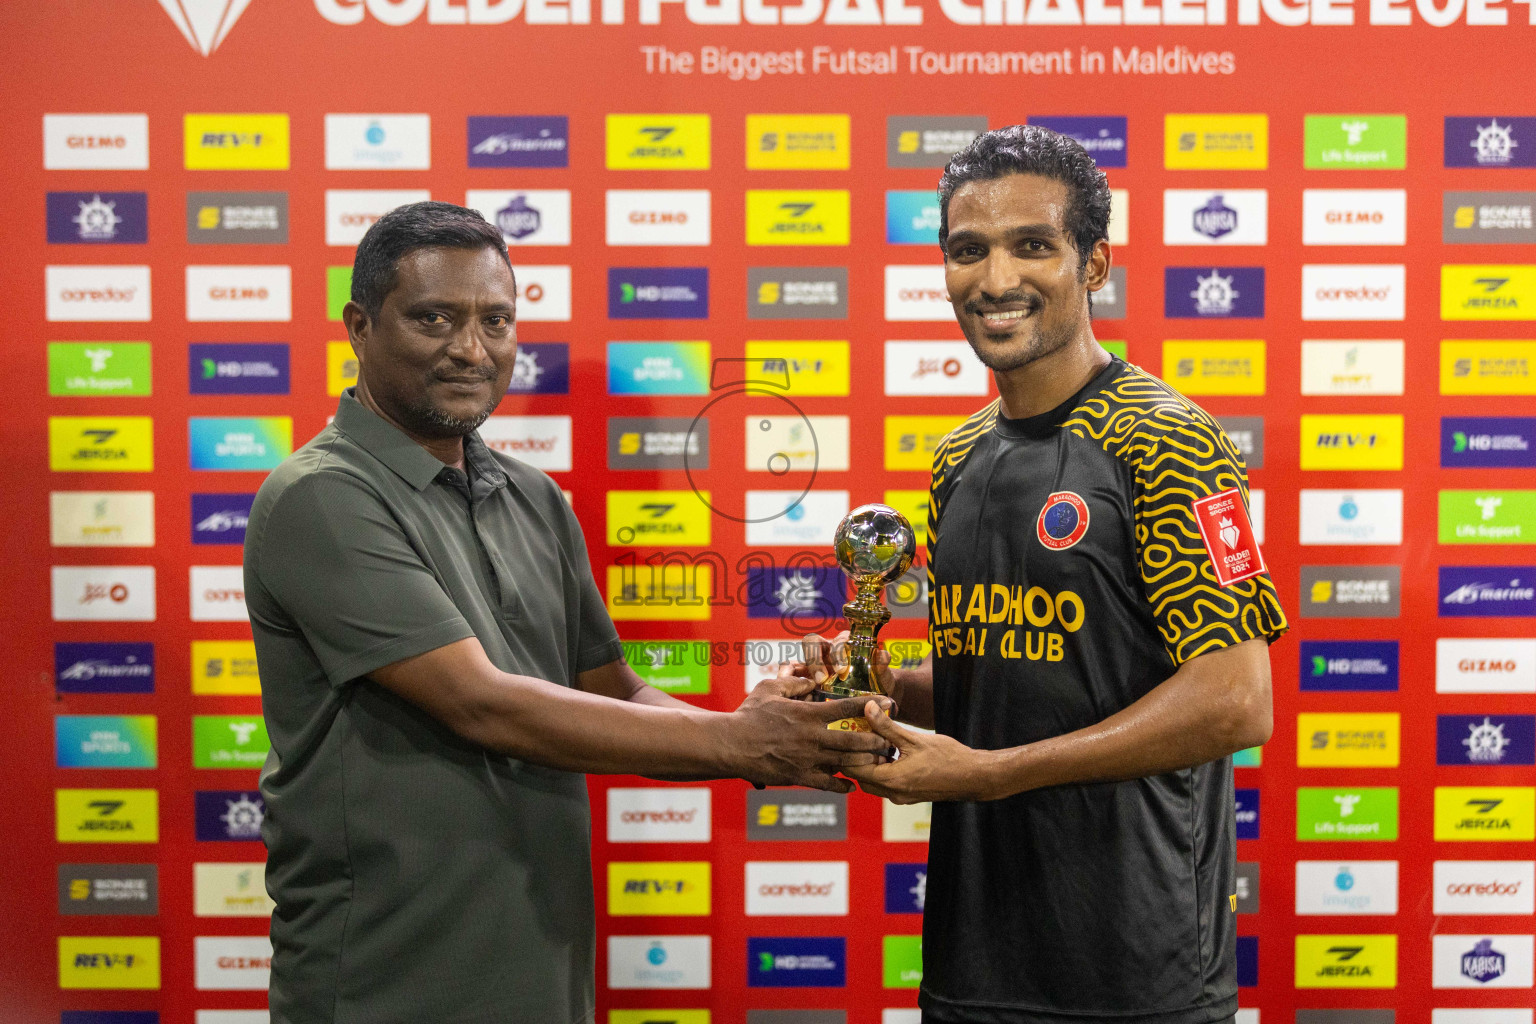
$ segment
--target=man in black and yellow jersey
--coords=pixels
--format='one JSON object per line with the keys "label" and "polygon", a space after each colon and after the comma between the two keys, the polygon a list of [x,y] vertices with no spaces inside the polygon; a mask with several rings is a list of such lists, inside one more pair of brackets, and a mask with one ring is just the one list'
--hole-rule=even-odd
{"label": "man in black and yellow jersey", "polygon": [[[959,323],[978,356],[994,373],[1001,397],[953,431],[936,451],[929,506],[930,656],[920,667],[881,674],[902,719],[937,733],[914,734],[868,707],[872,727],[901,751],[893,763],[846,770],[868,791],[901,802],[934,801],[923,939],[924,977],[919,998],[925,1022],[1193,1024],[1230,1020],[1236,1011],[1233,752],[1267,741],[1272,723],[1268,646],[1287,626],[1248,518],[1245,472],[1240,453],[1213,418],[1160,380],[1106,353],[1092,333],[1090,296],[1109,280],[1109,192],[1104,176],[1075,141],[1037,127],[1010,127],[982,135],[949,162],[939,187],[946,284]],[[836,647],[814,640],[806,671],[824,671]]]}

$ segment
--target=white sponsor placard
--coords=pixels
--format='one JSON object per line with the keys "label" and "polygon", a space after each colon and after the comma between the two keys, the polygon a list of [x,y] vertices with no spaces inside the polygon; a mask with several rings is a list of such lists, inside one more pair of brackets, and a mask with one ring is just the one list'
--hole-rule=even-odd
{"label": "white sponsor placard", "polygon": [[191,617],[192,621],[209,622],[248,622],[244,596],[243,567],[237,566],[191,566],[189,570]]}
{"label": "white sponsor placard", "polygon": [[991,374],[975,355],[968,342],[948,340],[938,341],[909,341],[887,340],[885,344],[885,395],[890,396],[986,396],[990,390]]}
{"label": "white sponsor placard", "polygon": [[1533,936],[1529,934],[1504,934],[1469,933],[1465,934],[1437,934],[1433,936],[1432,969],[1432,987],[1437,989],[1460,988],[1485,989],[1495,988],[1528,989],[1533,987]]}
{"label": "white sponsor placard", "polygon": [[154,514],[154,493],[149,491],[50,491],[50,525],[52,546],[118,546],[151,547],[155,543]]}
{"label": "white sponsor placard", "polygon": [[265,862],[221,862],[194,862],[194,915],[200,917],[268,917],[275,906],[265,887]]}
{"label": "white sponsor placard", "polygon": [[1441,638],[1436,640],[1436,691],[1443,693],[1536,693],[1536,639],[1482,638]]}
{"label": "white sponsor placard", "polygon": [[1536,902],[1532,899],[1536,890],[1536,861],[1437,861],[1433,865],[1434,883],[1433,913],[1439,915],[1530,915],[1536,912]]}
{"label": "white sponsor placard", "polygon": [[186,320],[193,322],[286,322],[291,320],[291,267],[284,265],[187,265],[186,270]]}
{"label": "white sponsor placard", "polygon": [[272,946],[268,936],[234,936],[220,937],[198,936],[194,938],[195,950],[195,988],[200,991],[217,990],[266,990],[269,986]]}
{"label": "white sponsor placard", "polygon": [[326,114],[325,119],[325,164],[327,170],[428,170],[431,165],[431,139],[430,116],[425,114]]}
{"label": "white sponsor placard", "polygon": [[711,937],[707,935],[657,935],[653,936],[610,936],[608,940],[608,988],[616,990],[647,989],[708,989],[711,984]]}
{"label": "white sponsor placard", "polygon": [[849,416],[768,416],[754,415],[744,417],[746,468],[749,472],[769,472],[777,474],[789,471],[846,471],[849,467]]}
{"label": "white sponsor placard", "polygon": [[657,245],[702,246],[711,244],[711,194],[709,190],[608,190],[606,194],[606,241],[609,246],[640,246]]}
{"label": "white sponsor placard", "polygon": [[881,1024],[921,1024],[921,1009],[887,1008],[882,1010]]}
{"label": "white sponsor placard", "polygon": [[43,116],[44,166],[45,170],[147,170],[149,166],[148,114],[133,114],[47,114]]}
{"label": "white sponsor placard", "polygon": [[1529,1008],[1498,1008],[1464,1009],[1437,1008],[1432,1010],[1431,1024],[1533,1024],[1533,1010]]}
{"label": "white sponsor placard", "polygon": [[607,837],[609,842],[709,842],[711,838],[711,790],[703,787],[647,788],[614,787],[607,790]]}
{"label": "white sponsor placard", "polygon": [[1305,395],[1402,395],[1404,391],[1404,342],[1400,340],[1302,340],[1301,392]]}
{"label": "white sponsor placard", "polygon": [[1306,189],[1303,193],[1303,243],[1309,245],[1404,245],[1406,241],[1406,189]]}
{"label": "white sponsor placard", "polygon": [[1168,189],[1163,193],[1164,245],[1267,245],[1267,189],[1228,189],[1224,190]]}
{"label": "white sponsor placard", "polygon": [[1296,869],[1295,913],[1299,915],[1394,915],[1398,909],[1399,863],[1394,860],[1373,861],[1297,861]]}
{"label": "white sponsor placard", "polygon": [[517,317],[518,321],[545,322],[565,322],[571,319],[572,302],[571,291],[571,268],[567,265],[514,265],[513,270],[518,288]]}
{"label": "white sponsor placard", "polygon": [[1404,319],[1405,301],[1405,266],[1399,265],[1308,264],[1302,266],[1302,319],[1310,321],[1399,321]]}
{"label": "white sponsor placard", "polygon": [[571,196],[569,190],[472,190],[467,192],[465,205],[480,212],[486,220],[500,229],[504,240],[509,246],[568,246],[571,242]]}
{"label": "white sponsor placard", "polygon": [[748,861],[746,867],[745,913],[749,916],[846,916],[848,912],[848,861]]}
{"label": "white sponsor placard", "polygon": [[195,1016],[195,1024],[270,1024],[270,1016],[268,1010],[197,1010]]}
{"label": "white sponsor placard", "polygon": [[1261,489],[1251,489],[1249,493],[1249,514],[1254,533],[1255,542],[1261,545],[1265,543],[1266,499],[1265,491]]}
{"label": "white sponsor placard", "polygon": [[48,322],[145,322],[151,319],[150,267],[140,265],[50,265],[45,268],[46,318]]}
{"label": "white sponsor placard", "polygon": [[1301,545],[1400,545],[1402,541],[1403,491],[1396,489],[1367,490],[1363,489],[1341,490],[1302,489],[1300,493],[1299,533]]}
{"label": "white sponsor placard", "polygon": [[764,679],[776,676],[779,664],[783,662],[798,662],[804,660],[801,641],[783,637],[745,641],[743,646],[745,691],[749,693]]}
{"label": "white sponsor placard", "polygon": [[155,569],[151,566],[53,566],[51,570],[51,588],[52,620],[57,621],[154,621],[156,616]]}
{"label": "white sponsor placard", "polygon": [[1111,207],[1107,230],[1108,242],[1112,246],[1128,245],[1129,203],[1129,191],[1125,189],[1111,189]]}
{"label": "white sponsor placard", "polygon": [[1234,1024],[1259,1024],[1260,1018],[1260,1009],[1252,1008],[1254,1009],[1238,1009],[1235,1015]]}
{"label": "white sponsor placard", "polygon": [[882,839],[887,842],[926,842],[930,839],[932,804],[927,802],[905,805],[898,805],[882,799]]}
{"label": "white sponsor placard", "polygon": [[326,224],[325,228],[326,244],[336,246],[354,246],[360,243],[365,233],[381,216],[402,205],[429,200],[431,191],[424,189],[400,190],[361,190],[327,189],[325,195]]}
{"label": "white sponsor placard", "polygon": [[564,472],[572,470],[572,417],[565,415],[548,416],[491,416],[479,428],[480,437],[489,448],[547,472]]}
{"label": "white sponsor placard", "polygon": [[954,322],[954,312],[947,295],[942,264],[922,265],[886,265],[884,281],[884,308],[886,321],[902,322],[907,321]]}
{"label": "white sponsor placard", "polygon": [[801,546],[817,549],[825,549],[831,546],[837,525],[849,511],[850,500],[849,491],[796,491],[750,490],[745,493],[746,511],[746,543],[750,546]]}

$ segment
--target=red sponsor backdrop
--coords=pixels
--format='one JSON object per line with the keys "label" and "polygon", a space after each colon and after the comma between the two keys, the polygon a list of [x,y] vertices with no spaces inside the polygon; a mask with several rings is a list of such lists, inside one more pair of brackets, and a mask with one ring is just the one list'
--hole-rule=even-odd
{"label": "red sponsor backdrop", "polygon": [[[192,769],[191,716],[258,711],[259,698],[192,696],[188,678],[191,640],[248,638],[246,626],[189,621],[188,565],[237,562],[238,548],[192,548],[188,494],[255,490],[261,474],[189,470],[186,419],[196,415],[288,415],[302,444],[335,408],[326,391],[325,343],[344,336],[325,314],[325,267],[351,262],[351,250],[324,245],[326,188],[418,188],[459,203],[470,188],[571,190],[572,245],[514,253],[514,262],[572,266],[572,320],[522,325],[521,339],[570,343],[571,394],[509,398],[500,412],[573,416],[575,470],[556,474],[584,525],[598,576],[622,551],[603,544],[606,490],[687,487],[683,472],[610,472],[603,455],[607,415],[693,416],[706,399],[606,395],[605,343],[611,340],[709,340],[714,357],[743,355],[746,339],[842,339],[851,343],[851,394],[798,400],[807,413],[851,416],[851,469],[820,476],[817,487],[850,491],[854,504],[926,485],[925,473],[883,468],[885,414],[968,414],[985,399],[884,396],[883,341],[960,337],[953,324],[884,321],[883,266],[937,261],[936,250],[885,243],[885,190],[932,188],[938,171],[886,166],[887,115],[984,115],[993,127],[1047,114],[1127,116],[1128,167],[1109,171],[1112,186],[1129,190],[1126,320],[1099,323],[1100,337],[1127,340],[1130,359],[1160,373],[1164,339],[1262,338],[1268,346],[1264,397],[1202,397],[1213,414],[1265,417],[1266,459],[1250,480],[1267,494],[1266,555],[1294,628],[1273,651],[1276,727],[1261,768],[1238,768],[1238,786],[1262,790],[1262,839],[1239,843],[1239,860],[1262,864],[1261,912],[1239,918],[1239,934],[1259,937],[1258,983],[1240,1001],[1278,1022],[1300,1007],[1397,1007],[1402,1021],[1428,1021],[1431,1006],[1521,1006],[1530,993],[1431,990],[1432,932],[1531,932],[1530,917],[1438,920],[1430,913],[1434,859],[1529,859],[1531,844],[1438,844],[1431,840],[1435,785],[1531,785],[1530,768],[1436,766],[1435,712],[1530,712],[1529,696],[1435,696],[1436,637],[1530,635],[1529,619],[1438,619],[1436,566],[1530,562],[1529,547],[1441,548],[1432,511],[1440,488],[1531,486],[1531,471],[1440,469],[1439,416],[1530,412],[1531,400],[1439,396],[1439,340],[1522,337],[1530,324],[1442,324],[1438,304],[1440,263],[1521,263],[1528,248],[1441,245],[1442,190],[1536,188],[1536,172],[1443,168],[1444,116],[1533,113],[1522,86],[1536,56],[1525,7],[1511,4],[1509,26],[1387,27],[962,27],[926,6],[923,26],[695,26],[672,4],[657,25],[587,25],[382,24],[375,11],[409,15],[412,4],[376,4],[358,25],[333,25],[307,0],[254,0],[210,57],[193,50],[153,0],[106,3],[7,4],[0,15],[7,86],[0,95],[10,199],[1,277],[8,300],[9,396],[5,550],[4,800],[0,800],[4,1019],[53,1022],[64,1009],[159,1009],[162,1021],[191,1024],[196,1009],[264,1007],[265,993],[194,990],[193,937],[264,933],[263,919],[193,917],[194,861],[260,859],[259,845],[194,842],[193,791],[255,787],[255,771]],[[915,1006],[914,991],[882,987],[881,936],[916,933],[916,917],[883,914],[882,864],[919,859],[920,845],[883,843],[879,801],[852,796],[846,843],[748,843],[742,783],[716,783],[711,845],[617,845],[605,841],[604,790],[633,780],[593,779],[596,884],[599,888],[599,1008],[710,1007],[717,1022],[741,1021],[749,1007],[845,1007],[851,1024],[874,1024],[884,1007]],[[754,81],[647,72],[643,45],[677,50],[925,47],[932,51],[1157,48],[1230,54],[1230,73],[945,75],[897,74],[785,74]],[[607,188],[711,189],[714,239],[706,249],[607,248],[602,209]],[[1212,251],[1161,245],[1164,188],[1267,188],[1269,245]],[[184,317],[183,266],[246,263],[292,267],[292,322],[189,324]],[[1302,263],[1406,263],[1406,317],[1401,323],[1302,324]],[[1302,188],[1406,188],[1407,247],[1302,249]],[[155,313],[149,324],[46,322],[44,265],[149,264]],[[151,564],[158,570],[158,618],[152,623],[57,623],[50,620],[49,566]],[[1292,913],[1294,861],[1338,857],[1400,861],[1399,913],[1387,918],[1300,918]],[[1405,413],[1405,471],[1302,473],[1297,456],[1300,414]],[[744,244],[746,188],[832,188],[851,192],[851,245],[763,249]],[[1403,489],[1404,545],[1382,548],[1298,546],[1298,492],[1302,487]],[[154,490],[157,540],[152,550],[50,547],[49,490]],[[1302,844],[1293,840],[1297,785],[1394,785],[1401,790],[1401,838],[1390,844]],[[1407,388],[1403,397],[1302,397],[1299,347],[1303,338],[1404,338]],[[743,864],[754,859],[849,860],[853,893],[848,917],[745,918]],[[140,474],[59,474],[48,470],[49,415],[153,415],[154,471]],[[289,114],[292,166],[282,171],[184,170],[182,116],[197,112]],[[44,171],[40,141],[44,113],[147,113],[149,171]],[[604,159],[604,115],[621,112],[710,114],[713,157],[708,171],[607,170]],[[608,860],[711,860],[714,912],[706,917],[610,918],[604,913]],[[705,992],[608,992],[606,935],[712,934],[713,986]],[[429,113],[430,171],[326,171],[325,113]],[[1266,317],[1237,325],[1162,319],[1163,267],[1213,259],[1267,270]],[[55,787],[158,788],[161,836],[157,845],[56,844],[52,819]],[[1265,170],[1165,170],[1162,152],[1165,113],[1267,113],[1270,156]],[[1296,768],[1298,711],[1400,711],[1403,756],[1399,768]],[[154,350],[152,397],[49,397],[46,341],[149,340]],[[1350,111],[1407,115],[1406,170],[1303,171],[1303,116]],[[165,962],[159,991],[60,991],[55,960],[58,935],[159,935]],[[837,113],[852,117],[849,169],[747,171],[746,114]],[[1294,990],[1293,936],[1328,932],[1399,935],[1395,990]],[[189,190],[272,190],[289,194],[291,242],[280,246],[189,246],[183,198]],[[189,396],[185,346],[198,341],[283,341],[291,347],[292,387],[288,396]],[[149,193],[148,244],[93,247],[45,244],[45,192],[131,189]],[[161,871],[159,917],[60,917],[54,866],[71,861],[155,862]],[[1300,619],[1297,610],[1300,565],[1399,563],[1403,614],[1392,620]],[[144,770],[55,768],[55,714],[156,714],[160,767]],[[54,641],[153,640],[159,675],[153,695],[56,695],[51,672]],[[467,116],[559,114],[571,119],[568,169],[472,170],[465,161]],[[607,321],[608,266],[708,266],[711,316],[705,321]],[[747,321],[747,267],[827,264],[850,270],[846,321]],[[1347,638],[1400,640],[1402,687],[1395,693],[1300,694],[1298,641]],[[766,990],[746,986],[748,935],[846,935],[847,988]],[[711,621],[625,623],[625,639],[690,638],[728,642],[770,635],[736,606],[715,609]],[[712,463],[699,482],[720,495],[776,485],[745,470],[740,415],[714,420]],[[732,657],[697,703],[725,711],[740,700],[743,670]],[[712,543],[731,565],[748,553],[741,524],[717,518]],[[920,637],[922,620],[895,620],[887,637]]]}

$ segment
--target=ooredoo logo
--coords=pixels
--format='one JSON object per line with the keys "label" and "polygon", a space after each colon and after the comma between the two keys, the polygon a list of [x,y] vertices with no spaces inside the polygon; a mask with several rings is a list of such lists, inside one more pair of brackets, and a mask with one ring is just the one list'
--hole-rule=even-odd
{"label": "ooredoo logo", "polygon": [[759,861],[746,863],[746,916],[841,916],[848,914],[848,863],[844,861],[820,862],[794,862]]}
{"label": "ooredoo logo", "polygon": [[707,788],[638,788],[617,787],[607,790],[608,842],[708,842],[711,837],[711,791]]}
{"label": "ooredoo logo", "polygon": [[1404,297],[1405,267],[1401,265],[1304,265],[1302,269],[1302,320],[1404,320]]}
{"label": "ooredoo logo", "polygon": [[492,416],[483,423],[479,432],[484,443],[493,450],[511,456],[536,468],[550,472],[566,472],[572,469],[572,418],[568,416]]}
{"label": "ooredoo logo", "polygon": [[326,245],[351,246],[359,244],[367,230],[384,214],[402,205],[429,200],[431,196],[429,190],[353,190],[327,189],[325,195],[326,227]]}
{"label": "ooredoo logo", "polygon": [[1434,866],[1434,914],[1439,915],[1480,915],[1489,914],[1530,915],[1536,907],[1536,861],[1488,861],[1468,860],[1464,861],[1435,861]]}
{"label": "ooredoo logo", "polygon": [[947,322],[953,318],[953,311],[944,282],[943,267],[939,265],[926,265],[904,266],[888,265],[885,269],[885,319],[889,321],[928,321]]}
{"label": "ooredoo logo", "polygon": [[142,322],[150,320],[150,267],[143,266],[109,265],[102,266],[69,265],[46,267],[46,319],[51,322]]}
{"label": "ooredoo logo", "polygon": [[243,585],[243,569],[239,566],[191,566],[190,574],[191,620],[196,621],[219,621],[244,622],[248,620]]}

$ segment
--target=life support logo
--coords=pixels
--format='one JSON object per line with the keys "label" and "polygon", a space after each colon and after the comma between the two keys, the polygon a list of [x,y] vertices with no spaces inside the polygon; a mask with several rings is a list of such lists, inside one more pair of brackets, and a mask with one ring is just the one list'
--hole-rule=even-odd
{"label": "life support logo", "polygon": [[1062,550],[1072,547],[1084,537],[1089,527],[1090,517],[1089,509],[1083,498],[1074,492],[1054,492],[1046,500],[1037,520],[1037,536],[1042,545],[1051,550]]}

